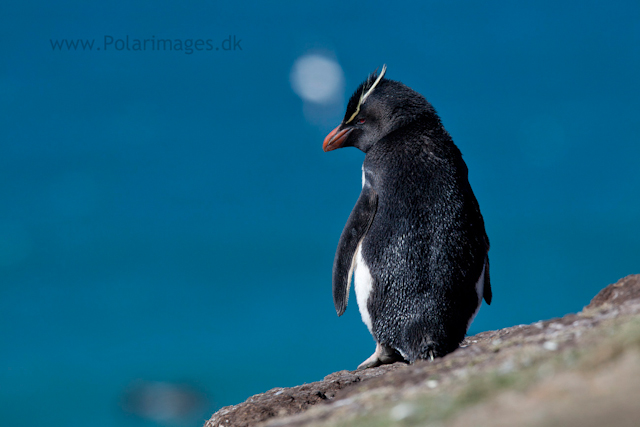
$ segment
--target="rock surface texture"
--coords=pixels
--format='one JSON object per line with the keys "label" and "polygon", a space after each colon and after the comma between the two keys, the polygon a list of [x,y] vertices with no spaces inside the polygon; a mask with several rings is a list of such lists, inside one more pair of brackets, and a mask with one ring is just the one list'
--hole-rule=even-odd
{"label": "rock surface texture", "polygon": [[526,325],[520,325],[467,337],[458,350],[434,361],[419,361],[412,365],[398,363],[360,371],[340,371],[327,376],[321,381],[289,388],[277,388],[252,397],[240,404],[222,408],[214,414],[204,427],[233,426],[418,426],[640,426],[640,275],[632,275],[606,287],[579,313]]}

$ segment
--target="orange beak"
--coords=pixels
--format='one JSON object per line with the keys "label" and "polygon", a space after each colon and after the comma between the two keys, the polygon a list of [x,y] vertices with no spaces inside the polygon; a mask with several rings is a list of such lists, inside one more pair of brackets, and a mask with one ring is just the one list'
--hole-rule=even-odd
{"label": "orange beak", "polygon": [[347,128],[342,130],[338,133],[339,125],[326,136],[323,143],[323,150],[326,152],[334,150],[342,147],[347,138],[349,134],[354,128]]}

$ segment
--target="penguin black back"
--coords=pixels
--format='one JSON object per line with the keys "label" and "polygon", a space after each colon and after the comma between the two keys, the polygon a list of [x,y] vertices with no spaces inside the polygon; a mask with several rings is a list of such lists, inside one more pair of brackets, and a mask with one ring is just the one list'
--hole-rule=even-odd
{"label": "penguin black back", "polygon": [[346,307],[351,275],[355,270],[355,287],[361,313],[377,344],[376,352],[361,367],[373,366],[397,359],[398,354],[407,361],[444,355],[454,350],[462,340],[482,301],[491,302],[488,256],[489,242],[478,203],[468,182],[468,170],[460,152],[443,126],[434,108],[418,93],[398,81],[384,79],[385,67],[379,75],[373,74],[360,85],[349,101],[343,122],[326,137],[323,147],[326,151],[352,145],[366,153],[363,165],[363,189],[341,236],[334,262],[333,287],[335,305],[340,316]]}

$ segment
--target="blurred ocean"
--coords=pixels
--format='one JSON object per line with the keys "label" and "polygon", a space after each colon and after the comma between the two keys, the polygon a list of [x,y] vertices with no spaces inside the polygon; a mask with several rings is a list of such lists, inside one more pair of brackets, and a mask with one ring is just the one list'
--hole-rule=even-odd
{"label": "blurred ocean", "polygon": [[[0,424],[4,426],[199,426],[219,407],[240,402],[257,392],[319,380],[333,371],[354,368],[374,351],[374,344],[352,298],[345,316],[337,319],[331,296],[331,267],[338,238],[360,190],[362,153],[353,148],[323,154],[322,138],[341,121],[347,97],[368,74],[386,62],[387,77],[403,82],[424,95],[436,108],[469,166],[471,183],[481,206],[492,246],[490,253],[494,303],[481,309],[470,334],[579,311],[599,289],[625,275],[639,272],[640,246],[640,139],[640,2],[368,2],[356,8],[332,1],[317,4],[220,2],[108,3],[25,1],[0,5]],[[173,41],[171,50],[158,48],[160,39]],[[135,40],[148,40],[146,50],[135,50]]]}

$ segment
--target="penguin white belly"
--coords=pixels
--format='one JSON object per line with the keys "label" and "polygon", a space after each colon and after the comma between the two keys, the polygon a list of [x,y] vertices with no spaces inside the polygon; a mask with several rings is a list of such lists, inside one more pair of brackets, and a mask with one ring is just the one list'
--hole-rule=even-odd
{"label": "penguin white belly", "polygon": [[358,307],[363,321],[371,333],[372,331],[372,324],[370,315],[368,311],[367,304],[369,298],[372,291],[373,283],[372,277],[370,271],[363,258],[361,252],[361,242],[357,247],[354,259],[354,285]]}
{"label": "penguin white belly", "polygon": [[483,296],[484,290],[484,283],[486,263],[485,264],[478,280],[476,283],[476,290],[478,297],[478,305],[475,311],[469,320],[467,326],[467,330],[468,330],[472,322],[476,316],[479,310],[482,303]]}

